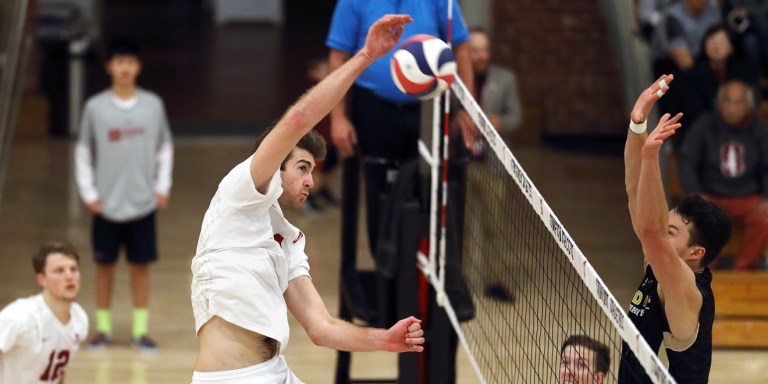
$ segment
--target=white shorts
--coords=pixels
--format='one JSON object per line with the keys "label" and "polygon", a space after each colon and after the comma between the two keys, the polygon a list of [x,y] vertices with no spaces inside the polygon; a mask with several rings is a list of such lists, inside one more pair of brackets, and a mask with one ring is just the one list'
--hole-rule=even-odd
{"label": "white shorts", "polygon": [[278,355],[273,358],[262,363],[248,367],[234,370],[211,372],[200,372],[194,371],[191,384],[223,383],[232,384],[304,384],[288,367],[282,354]]}
{"label": "white shorts", "polygon": [[287,308],[275,269],[275,265],[266,251],[246,255],[233,253],[221,254],[208,254],[195,257],[192,262],[193,277],[191,287],[191,299],[195,320],[196,332],[214,316],[218,316],[230,323],[253,332],[272,338],[280,343],[281,351],[288,342],[289,331]]}

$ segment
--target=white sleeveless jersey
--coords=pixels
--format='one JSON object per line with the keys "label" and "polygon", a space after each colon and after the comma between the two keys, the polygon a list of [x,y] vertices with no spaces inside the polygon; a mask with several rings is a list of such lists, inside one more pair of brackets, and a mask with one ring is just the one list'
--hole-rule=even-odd
{"label": "white sleeveless jersey", "polygon": [[46,304],[41,293],[30,297],[18,299],[6,306],[0,313],[0,383],[17,383],[21,384],[36,383],[58,383],[62,380],[66,367],[72,359],[80,344],[86,338],[88,329],[88,318],[82,307],[76,303],[72,303],[70,311],[70,321],[66,324],[61,323]]}

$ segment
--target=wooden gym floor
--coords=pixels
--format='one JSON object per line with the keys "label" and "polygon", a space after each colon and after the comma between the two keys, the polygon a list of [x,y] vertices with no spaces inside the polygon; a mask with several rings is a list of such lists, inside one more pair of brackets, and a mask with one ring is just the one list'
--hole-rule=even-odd
{"label": "wooden gym floor", "polygon": [[[176,143],[176,163],[170,208],[159,216],[160,260],[153,268],[151,302],[151,333],[163,348],[158,355],[145,356],[129,347],[130,311],[126,265],[120,264],[114,295],[115,346],[100,354],[81,349],[68,369],[67,383],[186,383],[190,380],[197,348],[189,299],[190,266],[203,214],[220,178],[249,152],[252,139],[248,138],[179,138]],[[79,301],[92,317],[94,309],[93,265],[89,250],[89,217],[76,195],[71,166],[72,144],[69,140],[39,139],[18,140],[12,150],[0,211],[0,274],[0,304],[4,305],[17,297],[33,294],[37,289],[29,259],[38,245],[48,239],[67,238],[82,251],[82,289]],[[584,253],[591,259],[597,270],[622,304],[628,302],[642,272],[639,247],[631,232],[623,199],[622,163],[620,158],[558,152],[545,147],[535,146],[514,150],[523,166]],[[331,312],[338,313],[339,211],[329,210],[321,213],[293,212],[289,216],[307,235],[313,279]],[[307,383],[332,383],[336,353],[312,345],[300,327],[294,322],[286,357],[294,371]],[[768,369],[768,352],[761,350],[715,350],[711,379],[712,383],[763,383]],[[353,377],[384,378],[395,376],[396,356],[387,353],[353,354]],[[477,382],[466,360],[460,357],[458,383]]]}

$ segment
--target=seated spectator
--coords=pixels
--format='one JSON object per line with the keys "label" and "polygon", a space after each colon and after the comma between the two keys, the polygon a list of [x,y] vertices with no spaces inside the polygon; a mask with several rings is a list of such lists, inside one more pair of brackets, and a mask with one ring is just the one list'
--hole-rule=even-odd
{"label": "seated spectator", "polygon": [[604,383],[610,367],[610,351],[604,344],[585,335],[573,335],[565,340],[561,348],[561,359],[559,371],[559,384],[600,384]]}
{"label": "seated spectator", "polygon": [[699,194],[704,198],[720,205],[733,220],[745,227],[743,245],[733,265],[733,269],[749,269],[757,267],[768,240],[768,129],[755,113],[755,99],[752,89],[740,80],[729,80],[721,86],[717,95],[717,112],[705,114],[692,125],[677,151],[680,179],[684,191],[689,194]]}
{"label": "seated spectator", "polygon": [[488,117],[492,125],[499,131],[503,133],[509,133],[519,126],[522,119],[522,111],[516,78],[513,72],[506,68],[491,64],[491,44],[487,33],[483,28],[475,27],[470,30],[469,49],[476,90],[478,97],[478,102]]}
{"label": "seated spectator", "polygon": [[[669,97],[674,98],[675,110],[684,113],[681,122],[684,127],[690,126],[698,117],[715,109],[715,100],[718,89],[724,82],[735,79],[743,81],[751,87],[757,90],[759,78],[759,69],[744,59],[742,53],[737,50],[727,28],[720,24],[709,29],[704,36],[701,46],[701,52],[692,68],[677,78],[678,86],[670,89]],[[682,134],[674,141],[679,142],[682,138]],[[686,134],[684,129],[681,133]]]}
{"label": "seated spectator", "polygon": [[[651,44],[652,63],[654,76],[656,78],[664,74],[673,74],[677,76],[691,69],[695,63],[695,59],[700,53],[701,43],[706,32],[712,27],[721,23],[721,12],[716,0],[680,0],[667,8],[664,12],[661,20],[655,29]],[[680,111],[674,102],[677,98],[671,93],[669,96],[660,100],[659,107],[661,113],[676,113]],[[674,88],[670,92],[675,93]]]}
{"label": "seated spectator", "polygon": [[646,42],[650,43],[655,30],[662,19],[664,11],[678,0],[638,0],[636,3],[636,12],[639,32],[641,36]]}
{"label": "seated spectator", "polygon": [[722,0],[722,13],[727,21],[728,26],[743,47],[747,58],[755,67],[761,69],[762,73],[766,75],[766,68],[768,68],[768,1],[762,0]]}

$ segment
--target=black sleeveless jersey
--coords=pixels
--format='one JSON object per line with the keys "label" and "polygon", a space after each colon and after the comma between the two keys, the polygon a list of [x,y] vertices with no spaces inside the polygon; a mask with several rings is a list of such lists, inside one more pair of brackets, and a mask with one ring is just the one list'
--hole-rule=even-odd
{"label": "black sleeveless jersey", "polygon": [[[707,267],[701,272],[695,273],[696,284],[703,298],[702,305],[699,315],[699,328],[696,340],[690,347],[683,351],[678,352],[668,348],[669,370],[673,378],[679,383],[707,383],[711,364],[712,346],[712,326],[714,319],[714,298],[711,288],[712,275]],[[657,288],[658,283],[649,264],[646,269],[644,278],[629,307],[628,315],[653,350],[658,352],[664,337],[664,332],[671,332],[661,303],[659,299]],[[652,383],[645,371],[627,345],[623,342],[618,380],[619,384],[640,383]]]}

